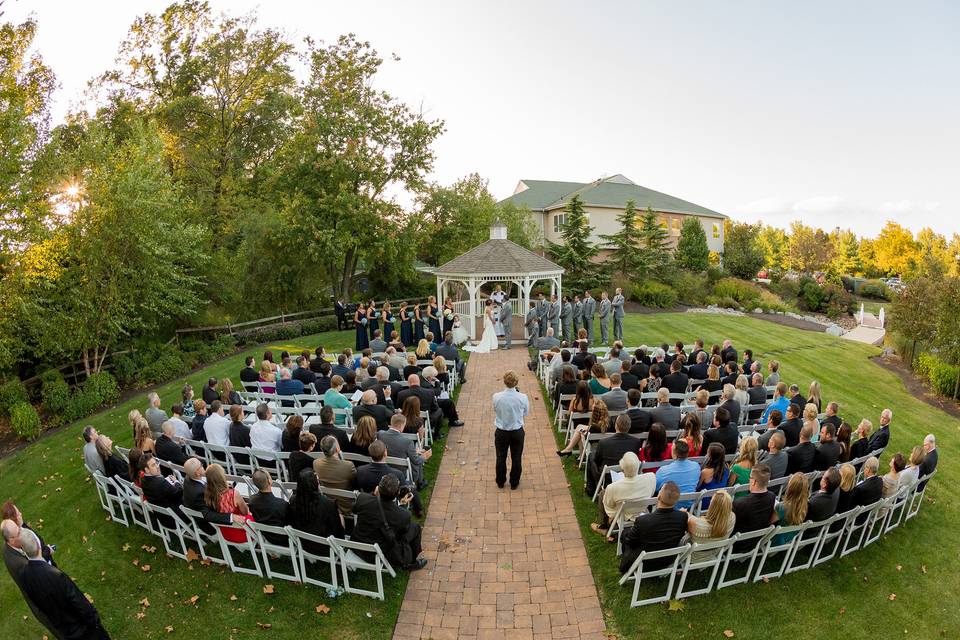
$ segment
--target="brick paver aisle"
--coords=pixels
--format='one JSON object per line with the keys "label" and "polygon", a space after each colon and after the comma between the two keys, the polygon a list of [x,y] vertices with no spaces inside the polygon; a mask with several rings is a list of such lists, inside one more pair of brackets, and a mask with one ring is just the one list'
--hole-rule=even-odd
{"label": "brick paver aisle", "polygon": [[[536,377],[525,367],[527,352],[522,346],[506,351],[470,356],[467,379],[458,400],[458,412],[467,425],[451,431],[430,504],[423,534],[424,555],[429,561],[428,567],[411,577],[395,631],[394,638],[500,638],[513,640],[527,638],[604,638],[603,618],[571,500]],[[500,489],[495,485],[492,394],[503,389],[502,374],[510,368],[520,374],[520,390],[530,397],[531,413],[526,422],[523,474],[518,490]]]}

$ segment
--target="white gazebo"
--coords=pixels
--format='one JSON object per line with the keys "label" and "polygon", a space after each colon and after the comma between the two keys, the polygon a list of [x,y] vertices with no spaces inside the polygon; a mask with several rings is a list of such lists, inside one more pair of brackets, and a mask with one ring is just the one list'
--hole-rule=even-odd
{"label": "white gazebo", "polygon": [[450,295],[447,288],[454,283],[460,283],[466,288],[467,300],[454,301],[455,311],[466,325],[471,338],[477,338],[477,319],[481,317],[483,304],[480,297],[481,287],[488,282],[516,284],[519,295],[510,295],[515,326],[523,326],[523,319],[529,306],[531,292],[535,284],[541,281],[549,281],[551,294],[561,295],[561,282],[564,269],[547,259],[507,239],[507,227],[498,220],[490,228],[490,239],[435,269],[438,303],[442,304],[443,300]]}

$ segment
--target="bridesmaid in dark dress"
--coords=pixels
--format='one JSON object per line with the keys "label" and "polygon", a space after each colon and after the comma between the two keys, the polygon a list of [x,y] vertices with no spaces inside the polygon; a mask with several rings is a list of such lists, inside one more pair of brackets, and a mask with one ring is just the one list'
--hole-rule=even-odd
{"label": "bridesmaid in dark dress", "polygon": [[425,315],[426,315],[422,310],[422,306],[418,303],[414,305],[414,340],[412,344],[416,344],[425,337],[425,333],[424,324],[426,320]]}
{"label": "bridesmaid in dark dress", "polygon": [[368,334],[370,339],[373,338],[375,331],[377,331],[379,327],[379,319],[381,314],[377,309],[375,300],[371,300],[367,308],[368,328]]}
{"label": "bridesmaid in dark dress", "polygon": [[400,304],[400,339],[403,344],[408,347],[413,344],[413,329],[412,325],[413,321],[413,312],[405,301]]}
{"label": "bridesmaid in dark dress", "polygon": [[444,302],[441,317],[442,315],[442,322],[443,336],[441,336],[437,339],[437,343],[441,342],[446,333],[452,331],[453,323],[453,318],[455,314],[452,299],[447,297]]}
{"label": "bridesmaid in dark dress", "polygon": [[392,340],[392,334],[394,330],[394,315],[393,317],[391,306],[389,302],[385,302],[382,308],[383,328],[382,339],[389,344]]}
{"label": "bridesmaid in dark dress", "polygon": [[356,328],[356,351],[359,352],[369,347],[369,339],[367,329],[368,320],[367,317],[367,310],[363,302],[360,302],[354,315],[354,320]]}
{"label": "bridesmaid in dark dress", "polygon": [[443,337],[441,330],[439,315],[439,309],[435,296],[429,296],[427,305],[428,331],[433,333],[435,343],[441,343]]}

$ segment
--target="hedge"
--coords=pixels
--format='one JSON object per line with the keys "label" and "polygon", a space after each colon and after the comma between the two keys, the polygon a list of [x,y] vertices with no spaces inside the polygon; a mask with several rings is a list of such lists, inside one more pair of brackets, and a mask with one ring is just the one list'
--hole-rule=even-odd
{"label": "hedge", "polygon": [[29,401],[26,386],[18,379],[13,379],[0,385],[0,415],[6,416],[10,415],[13,407],[20,403]]}
{"label": "hedge", "polygon": [[934,354],[925,352],[917,355],[915,371],[922,377],[928,380],[934,391],[940,395],[950,397],[954,397],[957,379],[960,374],[960,367],[947,364]]}
{"label": "hedge", "polygon": [[632,293],[632,298],[641,305],[649,307],[664,308],[668,308],[676,306],[678,300],[676,291],[667,285],[653,281],[646,281],[635,286]]}
{"label": "hedge", "polygon": [[45,412],[52,417],[57,419],[61,417],[66,409],[70,401],[70,387],[60,372],[55,370],[51,370],[41,375],[41,401]]}
{"label": "hedge", "polygon": [[10,414],[10,421],[11,427],[18,437],[24,440],[31,440],[35,439],[40,435],[41,429],[41,422],[38,414],[35,408],[28,402],[17,402],[11,407]]}

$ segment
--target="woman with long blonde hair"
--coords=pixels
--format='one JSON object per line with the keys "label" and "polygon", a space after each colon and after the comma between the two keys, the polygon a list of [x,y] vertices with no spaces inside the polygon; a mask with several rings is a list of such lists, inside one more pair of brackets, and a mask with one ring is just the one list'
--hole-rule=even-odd
{"label": "woman with long blonde hair", "polygon": [[426,360],[431,359],[432,353],[430,349],[429,342],[424,338],[419,340],[415,353],[418,360]]}
{"label": "woman with long blonde hair", "polygon": [[366,456],[370,455],[368,449],[370,444],[377,439],[377,429],[375,419],[371,416],[367,415],[360,418],[355,425],[355,430],[345,450],[351,453],[356,453]]}
{"label": "woman with long blonde hair", "polygon": [[[748,484],[753,467],[757,465],[758,447],[758,443],[756,438],[749,436],[744,438],[740,444],[739,452],[730,469],[729,486],[734,486],[740,484]],[[746,495],[746,492],[741,492],[736,496]]]}
{"label": "woman with long blonde hair", "polygon": [[153,453],[155,444],[151,432],[149,425],[146,419],[141,416],[136,420],[134,427],[134,446],[139,449],[144,453]]}
{"label": "woman with long blonde hair", "polygon": [[815,405],[818,413],[822,411],[822,391],[820,383],[814,379],[810,384],[808,391],[807,402]]}
{"label": "woman with long blonde hair", "polygon": [[[706,514],[688,518],[687,529],[693,543],[705,543],[728,538],[734,529],[737,515],[732,511],[732,499],[728,491],[718,491],[711,500]],[[694,561],[701,561],[716,555],[716,551],[704,551],[694,555]]]}
{"label": "woman with long blonde hair", "polygon": [[[795,526],[801,524],[806,520],[809,498],[809,484],[803,473],[797,472],[790,476],[782,499],[776,505],[772,521],[782,526]],[[778,534],[774,539],[774,544],[779,545],[787,543],[796,536],[796,532],[789,534]]]}

